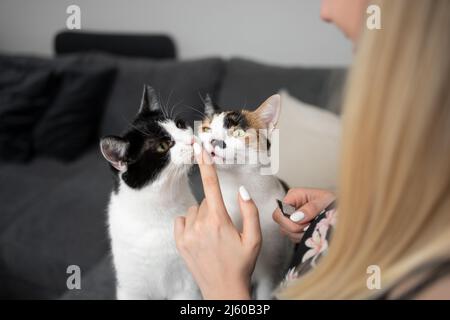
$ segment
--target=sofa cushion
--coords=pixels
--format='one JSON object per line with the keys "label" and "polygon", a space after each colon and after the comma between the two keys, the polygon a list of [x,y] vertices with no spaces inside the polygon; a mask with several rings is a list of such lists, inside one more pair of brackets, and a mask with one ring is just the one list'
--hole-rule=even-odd
{"label": "sofa cushion", "polygon": [[0,189],[0,197],[2,205],[2,211],[0,215],[0,234],[16,219],[25,214],[29,210],[33,203],[61,183],[67,176],[66,166],[54,159],[48,159],[36,158],[27,165],[19,163],[2,163],[0,166],[0,182],[2,186]]}
{"label": "sofa cushion", "polygon": [[87,274],[82,277],[81,289],[74,289],[68,290],[59,298],[65,300],[112,300],[116,299],[116,281],[113,263],[111,254],[106,254]]}
{"label": "sofa cushion", "polygon": [[98,135],[99,124],[103,111],[104,104],[107,99],[114,76],[115,69],[111,67],[103,67],[77,63],[57,66],[63,58],[54,60],[55,65],[54,72],[58,82],[55,97],[35,127],[33,135],[35,153],[52,157],[67,161],[72,160],[81,155],[92,143]]}
{"label": "sofa cushion", "polygon": [[7,183],[9,188],[0,188],[0,198],[8,203],[0,216],[0,277],[0,297],[41,298],[57,298],[66,290],[66,270],[69,265],[79,265],[83,276],[109,251],[109,244],[106,225],[106,207],[112,185],[109,169],[105,164],[99,151],[95,148],[76,161],[69,164],[55,163],[49,159],[37,159],[26,166],[17,164],[0,167],[0,178],[14,183]]}
{"label": "sofa cushion", "polygon": [[230,110],[243,108],[252,109],[258,106],[271,95],[276,93],[282,89],[286,89],[295,97],[307,103],[331,110],[335,112],[339,112],[340,100],[340,96],[345,78],[345,69],[330,69],[291,67],[286,67],[272,66],[238,58],[230,60],[227,65],[217,105],[225,107]]}
{"label": "sofa cushion", "polygon": [[272,143],[272,155],[279,155],[279,169],[277,176],[291,187],[308,187],[335,190],[337,183],[337,176],[341,130],[341,121],[339,117],[330,111],[306,104],[293,97],[287,91],[281,91],[282,107],[277,127],[279,131],[279,144],[274,141]]}
{"label": "sofa cushion", "polygon": [[0,63],[0,160],[21,161],[29,160],[34,154],[46,155],[65,160],[72,160],[88,148],[98,135],[98,130],[104,102],[108,96],[114,73],[114,66],[94,66],[86,64],[69,56],[52,59],[29,56],[13,56],[1,55]]}
{"label": "sofa cushion", "polygon": [[43,60],[36,58],[17,58],[10,56],[6,56],[0,55],[0,160],[5,161],[26,161],[30,159],[33,153],[32,130],[47,108],[51,100],[51,90],[54,79],[50,66]]}

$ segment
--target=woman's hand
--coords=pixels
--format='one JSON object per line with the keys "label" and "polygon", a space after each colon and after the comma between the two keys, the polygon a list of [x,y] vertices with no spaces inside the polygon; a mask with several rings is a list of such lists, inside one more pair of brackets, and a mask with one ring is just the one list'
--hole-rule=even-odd
{"label": "woman's hand", "polygon": [[284,216],[278,207],[273,213],[273,220],[280,225],[280,231],[285,235],[289,237],[292,242],[299,243],[311,220],[312,220],[335,199],[335,195],[329,191],[317,189],[295,188],[289,190],[283,201],[297,208],[297,211],[288,218]]}
{"label": "woman's hand", "polygon": [[244,187],[240,187],[238,200],[243,220],[243,228],[242,233],[234,226],[224,204],[215,167],[211,162],[208,154],[202,150],[199,145],[194,145],[201,174],[204,189],[205,197],[199,207],[195,206],[190,208],[187,214],[176,218],[174,231],[177,248],[197,283],[205,299],[250,299],[250,281],[261,246],[262,238],[258,212],[257,208]]}

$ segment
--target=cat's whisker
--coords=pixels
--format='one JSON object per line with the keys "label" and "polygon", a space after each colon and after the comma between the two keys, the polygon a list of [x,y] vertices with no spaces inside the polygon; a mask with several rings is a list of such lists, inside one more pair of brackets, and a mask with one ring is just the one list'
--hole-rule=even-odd
{"label": "cat's whisker", "polygon": [[145,132],[141,129],[137,127],[131,122],[128,120],[122,115],[122,119],[126,122],[126,125],[138,131],[146,136],[149,136],[150,134],[149,132]]}
{"label": "cat's whisker", "polygon": [[[173,93],[173,88],[172,88],[167,99],[166,105],[168,106],[170,105],[170,101]],[[174,107],[173,105],[170,109],[169,114],[170,118],[173,119],[172,117],[173,113],[173,107]]]}
{"label": "cat's whisker", "polygon": [[164,106],[166,111],[167,117],[170,119],[172,119],[172,108],[168,106],[170,106],[170,99],[173,92],[173,89],[171,89],[171,90],[166,101]]}
{"label": "cat's whisker", "polygon": [[202,116],[202,119],[207,117],[207,115],[205,113],[198,110],[193,107],[192,107],[188,105],[184,104],[183,106],[184,106],[196,112]]}
{"label": "cat's whisker", "polygon": [[161,105],[161,112],[162,112],[165,119],[169,119],[168,115],[167,114],[167,110],[165,110],[165,105],[164,107],[163,102],[160,92],[157,92],[157,98]]}
{"label": "cat's whisker", "polygon": [[179,110],[175,112],[177,113],[174,114],[174,118],[172,119],[178,119],[179,116],[185,112],[187,111],[182,112],[184,111],[183,110]]}
{"label": "cat's whisker", "polygon": [[244,103],[244,105],[242,109],[245,109],[243,110],[247,109],[247,100],[245,100]]}
{"label": "cat's whisker", "polygon": [[190,112],[187,110],[181,110],[183,109],[179,110],[176,114],[176,116],[177,116]]}
{"label": "cat's whisker", "polygon": [[242,113],[240,113],[237,119],[237,122],[240,122],[241,121],[243,117]]}
{"label": "cat's whisker", "polygon": [[[176,103],[173,105],[171,110],[173,111],[175,110],[176,112],[176,109],[174,109],[182,103],[182,100],[180,100],[180,101]],[[171,113],[171,119],[175,120],[178,118],[176,118],[177,116],[177,112],[174,116],[172,111]]]}

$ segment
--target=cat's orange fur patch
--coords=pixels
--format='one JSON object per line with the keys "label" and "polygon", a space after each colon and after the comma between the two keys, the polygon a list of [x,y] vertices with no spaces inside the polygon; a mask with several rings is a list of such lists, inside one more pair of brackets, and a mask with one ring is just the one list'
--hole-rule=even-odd
{"label": "cat's orange fur patch", "polygon": [[246,110],[242,110],[241,112],[245,117],[249,126],[252,128],[257,129],[263,129],[265,128],[264,125],[260,119],[260,118],[256,112],[254,112]]}
{"label": "cat's orange fur patch", "polygon": [[254,129],[256,133],[256,139],[251,139],[251,138],[247,136],[245,140],[245,144],[248,146],[252,145],[255,149],[256,148],[266,149],[265,143],[261,142],[266,140],[264,136],[259,129],[266,129],[257,112],[258,111],[254,111],[242,110],[241,112],[245,117],[250,128]]}

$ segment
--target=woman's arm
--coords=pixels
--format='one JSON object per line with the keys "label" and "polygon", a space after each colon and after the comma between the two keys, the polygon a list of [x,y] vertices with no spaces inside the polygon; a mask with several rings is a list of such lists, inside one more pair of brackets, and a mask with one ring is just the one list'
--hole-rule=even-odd
{"label": "woman's arm", "polygon": [[177,248],[182,256],[199,287],[204,299],[250,299],[250,281],[260,249],[262,240],[258,211],[252,199],[244,187],[240,187],[238,199],[243,220],[243,229],[240,233],[233,224],[224,204],[215,167],[207,153],[203,151],[199,145],[194,145],[194,149],[197,156],[204,189],[205,197],[199,207],[195,206],[190,208],[186,216],[177,217],[174,230]]}

